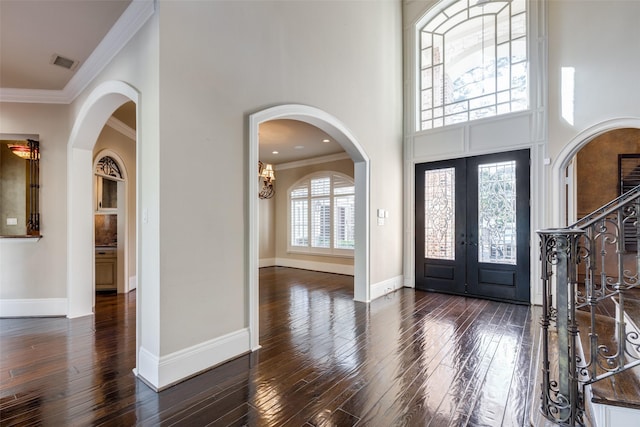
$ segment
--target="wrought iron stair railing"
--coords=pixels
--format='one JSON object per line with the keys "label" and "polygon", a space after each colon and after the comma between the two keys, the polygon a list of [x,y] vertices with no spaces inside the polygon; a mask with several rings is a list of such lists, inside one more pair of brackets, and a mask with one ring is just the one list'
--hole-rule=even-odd
{"label": "wrought iron stair railing", "polygon": [[[544,417],[562,426],[581,426],[587,423],[585,390],[586,386],[640,365],[640,337],[637,330],[628,330],[625,318],[625,297],[636,289],[640,290],[638,273],[640,264],[640,222],[638,218],[640,211],[640,185],[578,221],[568,228],[539,230],[542,269],[543,303],[541,348],[542,360],[541,401],[540,409]],[[603,336],[602,318],[603,306],[612,307],[615,298],[615,330],[613,337]],[[579,334],[588,334],[588,340],[583,335],[584,349],[580,346]]]}

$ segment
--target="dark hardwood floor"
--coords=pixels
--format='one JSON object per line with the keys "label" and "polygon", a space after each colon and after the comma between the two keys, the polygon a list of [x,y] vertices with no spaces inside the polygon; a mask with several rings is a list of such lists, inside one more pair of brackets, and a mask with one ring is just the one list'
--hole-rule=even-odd
{"label": "dark hardwood floor", "polygon": [[395,426],[528,426],[534,364],[534,344],[538,342],[539,308],[402,289],[367,304],[353,302],[353,277],[277,267],[260,270],[260,308],[261,348],[156,394],[131,373],[135,363],[135,295],[97,295],[96,316],[70,320],[62,318],[0,319],[0,426],[23,425],[81,426],[89,425],[122,426],[137,425],[236,426]]}

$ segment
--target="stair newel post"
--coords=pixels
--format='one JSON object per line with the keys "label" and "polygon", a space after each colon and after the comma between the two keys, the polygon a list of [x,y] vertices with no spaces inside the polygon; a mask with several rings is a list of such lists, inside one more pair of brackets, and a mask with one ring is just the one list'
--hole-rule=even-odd
{"label": "stair newel post", "polygon": [[542,371],[541,398],[542,402],[541,409],[544,416],[549,419],[553,418],[551,407],[550,392],[550,372],[549,349],[549,328],[553,314],[553,308],[550,282],[552,274],[552,267],[553,263],[552,251],[555,244],[551,235],[539,231],[542,269],[541,268],[542,294],[542,313],[540,322],[542,331]]}
{"label": "stair newel post", "polygon": [[[597,375],[597,358],[598,336],[596,326],[596,307],[598,303],[598,297],[593,279],[596,266],[596,260],[595,253],[596,243],[594,226],[589,226],[586,231],[585,240],[585,245],[587,250],[585,270],[587,274],[585,281],[585,287],[587,294],[590,317],[590,324],[589,339],[590,345],[588,350],[589,359],[584,361],[586,366],[590,367],[590,378],[595,378]],[[585,370],[585,374],[589,371]]]}
{"label": "stair newel post", "polygon": [[[578,283],[579,245],[580,239],[585,233],[581,230],[572,230],[567,237],[567,286],[566,291],[568,294],[567,317],[567,339],[569,348],[568,355],[568,377],[569,399],[571,403],[571,411],[570,426],[582,425],[582,416],[584,409],[582,398],[579,388],[579,383],[578,364],[579,356],[577,348],[578,328],[576,317],[576,297],[578,290]],[[557,286],[562,286],[560,280]],[[560,288],[557,292],[561,292]]]}
{"label": "stair newel post", "polygon": [[[545,417],[561,425],[570,426],[582,425],[584,412],[582,396],[580,396],[577,367],[577,337],[578,331],[575,314],[576,304],[578,253],[579,255],[578,241],[585,231],[574,229],[538,230],[541,241],[542,279],[544,288],[543,293],[543,317],[541,321],[543,330],[543,357],[542,412]],[[557,352],[558,376],[557,380],[551,378],[549,354],[549,323],[555,318],[557,338]],[[555,295],[556,305],[555,309],[546,305],[550,303],[548,289],[553,266],[555,266]]]}
{"label": "stair newel post", "polygon": [[[616,210],[616,237],[615,241],[616,245],[617,271],[617,280],[614,288],[618,293],[618,303],[616,309],[617,358],[617,366],[621,367],[625,365],[626,330],[624,308],[624,266],[623,255],[625,251],[625,241],[627,237],[625,231],[625,216],[631,216],[632,209],[624,206]],[[626,218],[628,221],[630,218]]]}

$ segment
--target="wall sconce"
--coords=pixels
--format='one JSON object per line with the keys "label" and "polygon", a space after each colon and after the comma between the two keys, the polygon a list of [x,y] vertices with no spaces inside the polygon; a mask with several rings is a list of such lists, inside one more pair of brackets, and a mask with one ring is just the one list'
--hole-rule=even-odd
{"label": "wall sconce", "polygon": [[26,160],[35,160],[39,159],[39,146],[37,141],[28,140],[27,143],[8,144],[8,147],[14,155]]}
{"label": "wall sconce", "polygon": [[275,174],[273,168],[271,164],[264,164],[259,161],[259,176],[262,181],[262,187],[259,193],[259,199],[267,199],[271,198],[275,194],[275,190],[273,186],[273,181],[275,181]]}

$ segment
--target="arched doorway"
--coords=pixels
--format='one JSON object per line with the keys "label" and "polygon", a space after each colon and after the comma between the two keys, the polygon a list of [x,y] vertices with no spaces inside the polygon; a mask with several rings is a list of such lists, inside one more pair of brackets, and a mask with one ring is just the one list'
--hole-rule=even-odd
{"label": "arched doorway", "polygon": [[616,129],[629,128],[640,128],[640,118],[622,118],[602,122],[587,129],[577,135],[561,150],[553,164],[552,171],[552,217],[551,219],[553,227],[562,227],[567,225],[567,219],[569,212],[569,205],[575,204],[576,183],[571,179],[567,179],[567,172],[578,152],[595,138],[605,133]]}
{"label": "arched doorway", "polygon": [[[68,163],[67,182],[67,235],[68,239],[67,254],[67,294],[68,304],[67,317],[72,318],[93,314],[94,297],[94,236],[86,230],[93,230],[94,213],[93,200],[93,177],[94,173],[93,150],[99,135],[108,119],[118,107],[130,101],[139,106],[139,93],[132,87],[125,83],[117,81],[109,81],[97,86],[86,99],[76,117],[67,146]],[[140,335],[141,322],[137,320],[137,336]],[[140,297],[136,305],[140,308]],[[139,256],[135,258],[139,264]],[[139,110],[135,115],[139,117]]]}
{"label": "arched doorway", "polygon": [[[129,276],[129,253],[130,249],[129,240],[129,221],[135,219],[135,215],[128,215],[128,195],[130,191],[130,184],[125,163],[119,154],[111,149],[102,149],[94,155],[94,174],[96,191],[100,194],[95,195],[96,200],[94,204],[95,212],[94,216],[96,233],[95,240],[95,247],[102,250],[96,250],[96,258],[98,253],[105,254],[104,250],[110,255],[115,252],[116,261],[106,262],[96,263],[95,280],[95,290],[99,290],[101,284],[103,289],[113,290],[113,284],[118,293],[126,293],[130,291]],[[97,278],[102,277],[102,284]],[[100,266],[102,271],[98,272]]]}
{"label": "arched doorway", "polygon": [[[291,119],[308,123],[322,130],[334,138],[350,156],[354,163],[355,199],[355,237],[354,266],[354,300],[368,302],[370,298],[369,277],[369,158],[355,138],[339,120],[322,110],[309,106],[294,104],[289,104],[269,108],[253,114],[249,118],[249,155],[247,169],[251,175],[248,183],[255,183],[255,171],[258,164],[259,125],[264,122],[277,119]],[[258,277],[259,258],[258,251],[259,228],[258,219],[258,198],[252,185],[247,192],[249,211],[249,278],[249,313],[250,345],[252,350],[259,349],[259,300]]]}

